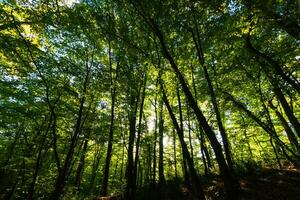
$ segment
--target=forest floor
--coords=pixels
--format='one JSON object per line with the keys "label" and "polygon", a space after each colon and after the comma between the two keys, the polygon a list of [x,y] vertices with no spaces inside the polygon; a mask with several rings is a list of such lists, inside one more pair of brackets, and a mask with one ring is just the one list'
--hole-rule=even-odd
{"label": "forest floor", "polygon": [[[240,179],[241,190],[240,200],[300,200],[300,170],[294,169],[262,169],[255,173],[247,175]],[[212,180],[213,186],[206,187],[206,191],[208,199],[215,200],[219,200],[224,199],[223,186],[221,181]]]}
{"label": "forest floor", "polygon": [[[240,199],[243,200],[300,200],[300,169],[278,169],[264,168],[266,169],[261,169],[254,172],[245,174],[241,176],[240,181],[241,190]],[[180,181],[168,181],[166,185],[163,189],[158,187],[162,191],[160,194],[153,192],[153,190],[145,188],[137,191],[137,200],[155,200],[159,199],[166,200],[193,200],[192,196]],[[220,178],[212,175],[203,180],[204,184],[204,188],[206,196],[208,200],[224,200],[225,198],[224,186]],[[106,199],[120,199],[118,198],[103,198]]]}

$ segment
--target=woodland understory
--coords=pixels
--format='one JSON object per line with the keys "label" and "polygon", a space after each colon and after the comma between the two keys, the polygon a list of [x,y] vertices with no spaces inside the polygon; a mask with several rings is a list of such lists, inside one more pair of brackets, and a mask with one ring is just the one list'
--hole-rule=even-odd
{"label": "woodland understory", "polygon": [[136,200],[144,199],[253,200],[265,199],[284,200],[297,200],[300,196],[300,95],[300,2],[296,0],[89,0],[0,0],[0,199],[9,200],[15,199],[84,200],[111,200],[115,199]]}

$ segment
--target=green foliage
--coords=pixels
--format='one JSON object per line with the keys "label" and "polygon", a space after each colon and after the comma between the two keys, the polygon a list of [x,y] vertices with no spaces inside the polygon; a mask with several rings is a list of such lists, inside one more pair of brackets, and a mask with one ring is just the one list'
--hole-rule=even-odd
{"label": "green foliage", "polygon": [[[210,173],[219,172],[213,149],[207,135],[203,134],[194,112],[181,88],[178,77],[180,72],[197,103],[224,149],[215,108],[213,102],[215,98],[228,139],[235,170],[240,175],[255,173],[257,167],[278,166],[285,162],[299,164],[299,117],[300,113],[299,90],[299,35],[295,34],[299,28],[299,12],[291,1],[265,1],[196,1],[128,1],[90,0],[70,1],[0,1],[0,8],[0,192],[0,198],[12,198],[27,199],[33,190],[33,199],[51,198],[65,162],[67,167],[62,199],[82,199],[99,195],[102,183],[111,123],[112,105],[115,100],[112,157],[110,163],[108,193],[117,196],[122,194],[126,187],[126,171],[131,115],[136,107],[137,113],[135,143],[139,130],[140,137],[136,185],[145,190],[158,180],[154,175],[154,170],[158,171],[158,142],[157,111],[162,98],[161,82],[162,82],[174,113],[180,122],[177,89],[181,100],[184,137],[198,174],[204,174],[208,155],[211,159]],[[173,123],[165,107],[163,111],[164,173],[172,185],[175,176],[184,177],[181,143],[174,131]],[[141,104],[143,87],[145,87],[145,101],[139,125],[138,115]],[[179,70],[175,74],[168,57],[173,59]],[[213,98],[205,72],[205,68],[210,79],[215,97]],[[276,89],[276,84],[287,103],[286,108]],[[288,135],[289,128],[294,135],[295,141]],[[113,90],[116,94],[115,99],[111,98]],[[200,45],[202,57],[197,51]],[[148,81],[143,86],[145,75]],[[296,118],[296,122],[291,119],[291,114]],[[282,118],[287,122],[288,126],[284,125]],[[171,55],[166,55],[165,47]],[[88,146],[84,150],[85,140]],[[206,147],[207,155],[203,155]]]}

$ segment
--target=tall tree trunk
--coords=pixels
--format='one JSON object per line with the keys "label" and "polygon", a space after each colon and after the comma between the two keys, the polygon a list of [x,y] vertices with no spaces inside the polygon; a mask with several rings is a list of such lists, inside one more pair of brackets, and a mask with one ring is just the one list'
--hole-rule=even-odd
{"label": "tall tree trunk", "polygon": [[[200,151],[201,151],[204,168],[204,171],[205,175],[208,175],[209,169],[210,168],[212,167],[210,160],[210,155],[209,157],[208,151],[205,144],[204,135],[202,128],[199,127],[199,125],[197,125],[197,129],[198,133],[197,136],[200,142]],[[192,84],[194,92],[195,99],[197,100],[198,98],[196,86],[195,77],[194,67],[192,64],[191,68],[192,76]]]}
{"label": "tall tree trunk", "polygon": [[203,131],[201,127],[199,127],[198,130],[199,134],[197,134],[198,140],[200,141],[200,145],[203,163],[204,165],[204,171],[205,175],[208,175],[209,171],[210,173],[210,168],[212,168],[212,166],[209,153],[205,144],[204,132]]}
{"label": "tall tree trunk", "polygon": [[149,144],[147,144],[147,153],[146,168],[145,180],[145,184],[149,185],[150,182],[151,184],[151,180],[152,168],[151,166],[152,162],[152,156],[151,145]]}
{"label": "tall tree trunk", "polygon": [[192,143],[191,128],[191,124],[190,113],[190,109],[188,106],[187,110],[188,109],[187,113],[188,121],[188,129],[189,143],[190,148],[191,152],[191,158],[194,159],[193,147]]}
{"label": "tall tree trunk", "polygon": [[146,92],[147,75],[145,74],[143,86],[143,88],[141,100],[139,114],[138,129],[137,133],[136,146],[135,153],[134,170],[134,176],[136,180],[137,178],[138,165],[139,157],[139,152],[140,142],[142,127],[142,121],[143,115],[144,103]]}
{"label": "tall tree trunk", "polygon": [[269,105],[272,110],[273,108],[273,110],[278,118],[281,122],[283,126],[289,140],[291,144],[292,145],[298,150],[300,150],[299,147],[299,145],[296,137],[292,130],[289,126],[288,122],[286,120],[283,116],[273,104],[272,101],[269,101]]}
{"label": "tall tree trunk", "polygon": [[176,147],[176,137],[175,130],[174,127],[172,133],[173,131],[173,152],[174,162],[175,176],[176,180],[178,177],[177,166],[177,162]]}
{"label": "tall tree trunk", "polygon": [[[191,186],[189,180],[189,174],[187,166],[186,160],[184,156],[183,149],[181,149],[182,151],[182,164],[184,179],[184,183],[187,188],[191,189]],[[180,128],[184,136],[183,119],[182,108],[181,104],[181,100],[180,93],[178,87],[176,89],[178,103],[179,117],[180,124]]]}
{"label": "tall tree trunk", "polygon": [[[153,156],[153,173],[152,177],[153,189],[155,189],[156,181],[156,151],[157,135],[157,123],[158,119],[157,106],[157,95],[155,96],[154,107],[155,116],[154,127],[154,139]],[[159,82],[156,82],[156,86],[157,88],[157,83]]]}
{"label": "tall tree trunk", "polygon": [[274,92],[276,95],[276,96],[281,104],[290,122],[293,126],[294,129],[297,134],[298,138],[300,138],[300,124],[298,120],[294,114],[287,101],[281,90],[275,80],[271,80],[272,82],[271,81],[274,91]]}
{"label": "tall tree trunk", "polygon": [[102,145],[99,150],[99,148],[96,149],[96,151],[93,162],[91,175],[90,179],[89,190],[88,190],[91,195],[95,194],[94,193],[94,185],[97,173],[97,172],[99,165],[101,159],[103,155],[102,152]]}
{"label": "tall tree trunk", "polygon": [[71,139],[71,141],[67,155],[63,166],[59,172],[58,176],[56,181],[55,188],[52,194],[52,198],[50,199],[57,200],[60,198],[60,197],[63,191],[65,184],[65,183],[69,169],[71,163],[73,158],[74,152],[76,145],[79,133],[80,126],[81,122],[83,106],[84,102],[84,98],[81,100],[79,112],[74,133]]}
{"label": "tall tree trunk", "polygon": [[164,127],[163,110],[163,102],[160,101],[159,116],[159,121],[158,125],[159,131],[159,165],[159,182],[160,188],[165,184],[164,169],[164,163],[163,161],[164,157],[163,153],[164,149],[163,139],[164,135]]}
{"label": "tall tree trunk", "polygon": [[120,130],[121,128],[120,133],[121,131],[121,136],[123,140],[122,147],[122,154],[121,165],[120,180],[124,179],[123,178],[124,161],[125,153],[126,143],[124,138],[123,127],[123,123],[121,123]]}
{"label": "tall tree trunk", "polygon": [[115,103],[116,93],[115,88],[111,89],[113,90],[111,94],[112,101],[111,110],[111,117],[109,133],[108,144],[107,148],[105,164],[103,176],[102,186],[101,190],[101,194],[102,196],[106,196],[107,195],[108,183],[109,176],[110,164],[112,153],[113,138],[114,126],[114,117]]}
{"label": "tall tree trunk", "polygon": [[128,157],[126,171],[126,178],[127,182],[126,183],[126,187],[125,198],[128,200],[134,200],[135,198],[135,193],[136,181],[134,175],[134,160],[133,156],[134,143],[136,131],[136,117],[138,102],[139,98],[139,94],[134,94],[134,91],[131,95],[130,100],[129,123],[129,139],[127,157]]}
{"label": "tall tree trunk", "polygon": [[193,183],[193,187],[195,194],[195,196],[197,199],[204,200],[206,199],[203,191],[201,181],[200,183],[199,177],[195,169],[193,160],[192,159],[188,150],[188,148],[186,143],[184,140],[184,136],[182,131],[179,125],[171,107],[167,97],[164,89],[162,84],[161,82],[161,86],[163,95],[163,100],[168,110],[170,116],[172,120],[174,126],[177,132],[178,138],[179,138],[185,160],[187,160],[187,163],[189,167],[191,178]]}
{"label": "tall tree trunk", "polygon": [[149,19],[149,24],[150,23],[154,33],[159,39],[164,57],[168,60],[173,70],[177,76],[180,83],[183,91],[188,101],[190,106],[193,110],[200,125],[203,129],[207,136],[215,153],[223,181],[224,181],[225,189],[227,194],[227,198],[232,199],[237,199],[239,192],[239,184],[237,180],[233,176],[230,169],[227,164],[225,158],[223,154],[221,145],[220,145],[214,132],[208,123],[205,117],[202,112],[199,108],[185,80],[167,47],[163,36],[158,26],[153,19]]}
{"label": "tall tree trunk", "polygon": [[45,134],[42,134],[42,141],[39,147],[39,149],[37,159],[35,164],[35,168],[33,176],[33,179],[30,185],[30,188],[28,194],[28,199],[30,200],[34,199],[35,188],[36,180],[38,176],[41,166],[42,159],[43,155],[43,152],[49,131],[50,131],[52,122],[53,122],[53,117],[51,112],[47,128],[46,129]]}
{"label": "tall tree trunk", "polygon": [[108,45],[109,62],[110,70],[110,84],[111,90],[110,88],[111,101],[112,105],[111,106],[111,114],[109,134],[107,150],[106,158],[105,163],[104,171],[103,176],[103,180],[102,184],[101,193],[102,196],[106,196],[107,195],[108,183],[109,176],[110,164],[112,153],[113,138],[114,132],[114,122],[115,112],[116,92],[116,87],[114,81],[116,81],[118,74],[118,69],[119,67],[117,63],[117,66],[115,78],[114,78],[112,62],[111,47],[110,41],[109,40]]}
{"label": "tall tree trunk", "polygon": [[83,111],[84,106],[86,97],[85,98],[89,78],[89,74],[90,68],[87,63],[86,68],[86,74],[85,79],[83,85],[83,89],[82,96],[80,99],[80,103],[78,112],[77,117],[78,115],[75,125],[75,129],[73,135],[72,135],[70,144],[64,163],[62,167],[59,171],[57,179],[55,184],[55,188],[53,192],[52,191],[51,199],[54,200],[58,200],[60,197],[63,191],[65,184],[67,176],[73,157],[75,149],[77,145],[78,137],[81,132],[82,123]]}
{"label": "tall tree trunk", "polygon": [[91,130],[86,130],[89,132],[87,132],[85,137],[83,146],[81,156],[80,158],[78,167],[76,171],[75,183],[75,187],[76,185],[78,192],[80,189],[80,187],[82,175],[84,172],[85,159],[88,148],[89,135],[90,135]]}
{"label": "tall tree trunk", "polygon": [[192,32],[194,43],[196,47],[199,62],[202,66],[204,71],[204,75],[207,83],[208,85],[208,89],[213,106],[214,111],[216,116],[217,123],[221,136],[224,147],[226,158],[227,163],[231,171],[233,168],[232,158],[231,154],[230,145],[227,135],[227,134],[223,125],[220,112],[219,109],[217,97],[216,97],[212,82],[208,72],[207,66],[206,66],[202,47],[201,43],[200,34],[197,25],[195,21],[196,36],[192,30]]}

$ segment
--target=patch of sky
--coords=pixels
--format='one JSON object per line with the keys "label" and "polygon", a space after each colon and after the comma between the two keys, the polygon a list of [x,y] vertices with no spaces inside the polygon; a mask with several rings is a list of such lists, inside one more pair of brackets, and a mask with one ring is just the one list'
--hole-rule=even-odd
{"label": "patch of sky", "polygon": [[236,1],[231,1],[233,0],[229,1],[228,7],[228,11],[231,16],[236,14],[241,8],[241,4],[240,6]]}

